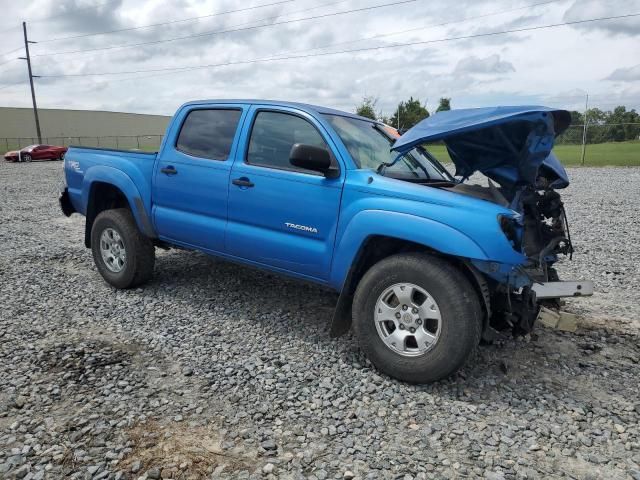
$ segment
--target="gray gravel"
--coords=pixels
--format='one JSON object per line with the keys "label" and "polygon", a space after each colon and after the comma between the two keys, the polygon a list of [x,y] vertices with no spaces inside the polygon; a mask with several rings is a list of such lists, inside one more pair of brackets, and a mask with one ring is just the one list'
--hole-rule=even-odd
{"label": "gray gravel", "polygon": [[133,291],[116,291],[102,282],[83,243],[83,218],[63,218],[56,205],[60,163],[0,164],[0,478],[316,478],[490,478],[640,479],[640,368],[638,279],[640,228],[640,169],[575,169],[570,172],[574,182],[565,196],[578,253],[560,269],[565,276],[596,279],[598,292],[595,298],[569,302],[566,309],[581,314],[580,328],[574,335],[541,328],[532,337],[516,340],[506,337],[492,345],[479,347],[478,356],[455,377],[431,386],[409,386],[375,373],[350,336],[330,341],[326,324],[337,296],[323,289],[183,251],[159,252],[153,283]]}

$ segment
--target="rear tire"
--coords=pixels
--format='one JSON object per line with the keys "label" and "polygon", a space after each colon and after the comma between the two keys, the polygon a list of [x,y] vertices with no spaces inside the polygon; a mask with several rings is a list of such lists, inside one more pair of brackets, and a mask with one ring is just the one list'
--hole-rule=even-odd
{"label": "rear tire", "polygon": [[147,282],[152,276],[155,262],[155,250],[152,241],[141,234],[129,209],[122,208],[102,211],[94,221],[91,232],[91,245],[94,262],[103,278],[114,287],[121,289],[131,288]]}
{"label": "rear tire", "polygon": [[[408,253],[395,255],[382,260],[368,270],[357,287],[353,303],[353,327],[361,348],[375,366],[381,371],[394,378],[411,383],[430,383],[446,377],[458,370],[471,355],[479,343],[481,334],[481,307],[475,291],[464,275],[455,267],[441,258],[422,253]],[[406,288],[414,297],[402,299]],[[401,348],[392,340],[396,338],[403,339]]]}

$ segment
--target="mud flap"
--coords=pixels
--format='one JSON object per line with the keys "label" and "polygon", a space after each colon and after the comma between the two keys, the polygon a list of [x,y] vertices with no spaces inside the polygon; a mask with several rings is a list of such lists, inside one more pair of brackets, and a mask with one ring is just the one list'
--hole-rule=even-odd
{"label": "mud flap", "polygon": [[64,215],[68,217],[75,212],[75,210],[70,200],[67,188],[63,188],[65,189],[60,193],[59,200],[60,207]]}
{"label": "mud flap", "polygon": [[335,308],[330,327],[330,338],[336,338],[345,334],[350,330],[352,321],[352,311],[353,295],[346,292],[346,287],[341,293]]}

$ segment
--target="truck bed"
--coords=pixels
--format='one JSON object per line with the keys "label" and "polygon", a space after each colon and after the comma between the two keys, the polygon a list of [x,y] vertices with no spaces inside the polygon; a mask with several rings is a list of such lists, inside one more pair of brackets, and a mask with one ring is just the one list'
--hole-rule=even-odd
{"label": "truck bed", "polygon": [[89,192],[82,186],[93,183],[94,178],[107,179],[117,185],[125,193],[142,201],[146,208],[150,208],[152,179],[157,153],[96,147],[70,146],[65,157],[65,169],[70,200],[76,211],[84,214],[87,204],[87,196]]}

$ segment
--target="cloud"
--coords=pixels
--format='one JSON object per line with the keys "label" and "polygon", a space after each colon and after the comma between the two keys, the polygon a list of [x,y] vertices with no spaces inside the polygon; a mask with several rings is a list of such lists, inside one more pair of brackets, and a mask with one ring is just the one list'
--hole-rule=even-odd
{"label": "cloud", "polygon": [[619,68],[613,71],[610,75],[605,78],[606,80],[622,82],[631,82],[640,81],[640,64],[631,67],[625,68]]}
{"label": "cloud", "polygon": [[59,30],[63,32],[69,32],[82,33],[122,28],[123,24],[120,19],[119,14],[119,10],[124,0],[113,0],[107,3],[100,3],[94,6],[77,0],[61,0],[54,2],[43,2],[45,6],[39,13],[40,16],[51,16]]}
{"label": "cloud", "polygon": [[[524,103],[578,89],[610,99],[611,82],[630,78],[628,57],[638,49],[632,32],[612,33],[610,24],[586,24],[580,28],[561,28],[408,46],[393,45],[490,32],[561,21],[562,17],[581,18],[618,14],[635,10],[627,0],[613,2],[559,2],[514,10],[522,4],[513,0],[486,2],[460,0],[453,9],[451,0],[419,0],[410,4],[279,25],[136,47],[56,56],[36,56],[52,52],[87,49],[146,42],[324,14],[371,6],[371,0],[348,0],[343,3],[318,7],[327,0],[304,0],[190,21],[47,43],[48,39],[135,27],[221,12],[267,3],[272,0],[250,0],[246,5],[235,0],[171,0],[170,7],[165,0],[29,0],[28,2],[4,1],[3,47],[0,53],[19,47],[22,42],[20,19],[27,19],[31,39],[42,42],[32,46],[34,74],[40,75],[135,71],[199,65],[212,65],[272,57],[279,54],[302,55],[381,46],[393,48],[174,72],[35,79],[38,102],[43,108],[66,107],[171,114],[182,102],[200,98],[273,98],[314,103],[351,111],[365,94],[379,97],[378,107],[387,115],[402,101],[412,96],[434,107],[439,97],[451,97],[455,107]],[[31,103],[24,63],[16,61],[0,67],[0,86],[17,81],[22,85],[0,90],[0,105],[27,106]],[[637,109],[640,96],[640,82],[628,80],[615,90],[624,92],[627,106]],[[586,29],[598,29],[598,37],[585,43]],[[617,28],[631,23],[614,22]],[[574,101],[562,98],[558,102]]]}
{"label": "cloud", "polygon": [[[564,13],[563,20],[567,22],[593,18],[598,18],[616,16],[632,13],[638,13],[638,2],[634,0],[618,0],[614,2],[596,1],[587,1],[575,0],[569,9]],[[640,17],[631,17],[631,18],[606,21],[600,21],[574,25],[573,28],[584,30],[600,31],[612,35],[621,35],[636,36],[640,35]]]}
{"label": "cloud", "polygon": [[453,73],[458,75],[462,74],[477,75],[493,75],[510,73],[515,71],[513,64],[507,61],[502,61],[499,54],[495,54],[484,58],[480,58],[473,56],[468,57],[463,59],[458,62],[453,72]]}

